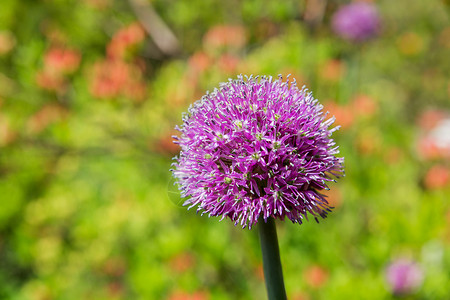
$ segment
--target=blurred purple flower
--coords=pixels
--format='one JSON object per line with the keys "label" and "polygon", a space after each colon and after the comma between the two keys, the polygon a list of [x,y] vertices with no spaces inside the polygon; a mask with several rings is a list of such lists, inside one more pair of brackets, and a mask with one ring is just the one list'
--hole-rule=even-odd
{"label": "blurred purple flower", "polygon": [[390,288],[393,293],[397,295],[402,294],[406,294],[414,291],[420,287],[422,283],[423,279],[423,274],[422,270],[419,265],[412,261],[404,259],[399,259],[388,266],[386,270],[386,278]]}
{"label": "blurred purple flower", "polygon": [[379,16],[377,8],[372,4],[359,2],[346,5],[339,9],[334,15],[332,19],[332,26],[334,31],[342,38],[353,41],[364,41],[372,37],[377,34],[379,27]]}
{"label": "blurred purple flower", "polygon": [[295,80],[283,82],[281,76],[276,81],[269,77],[240,77],[230,80],[192,105],[183,117],[183,126],[177,128],[181,133],[180,137],[174,137],[181,148],[180,156],[175,159],[173,174],[177,180],[183,197],[190,197],[183,205],[197,206],[197,211],[214,216],[228,217],[237,224],[250,229],[262,216],[266,222],[269,217],[281,219],[288,217],[292,222],[301,224],[308,212],[317,220],[318,215],[325,218],[330,209],[327,201],[319,191],[327,188],[327,182],[343,175],[343,159],[333,156],[339,152],[338,148],[330,137],[337,127],[330,129],[330,125],[334,122],[334,117],[325,121],[326,115],[322,112],[323,106],[304,88],[298,90]]}

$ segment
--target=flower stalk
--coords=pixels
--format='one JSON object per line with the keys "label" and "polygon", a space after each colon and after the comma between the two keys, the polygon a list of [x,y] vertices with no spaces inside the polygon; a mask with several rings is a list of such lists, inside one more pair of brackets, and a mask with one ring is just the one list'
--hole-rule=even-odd
{"label": "flower stalk", "polygon": [[279,251],[276,227],[274,218],[268,218],[266,222],[262,221],[258,223],[260,243],[262,252],[264,275],[268,297],[269,300],[282,300],[287,299],[286,294]]}

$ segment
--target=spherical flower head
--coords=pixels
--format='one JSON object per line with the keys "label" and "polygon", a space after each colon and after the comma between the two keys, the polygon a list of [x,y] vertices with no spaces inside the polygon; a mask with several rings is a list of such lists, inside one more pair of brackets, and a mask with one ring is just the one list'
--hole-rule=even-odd
{"label": "spherical flower head", "polygon": [[364,41],[376,35],[379,29],[379,17],[377,8],[372,4],[361,2],[346,5],[339,9],[334,15],[332,19],[332,25],[333,29],[338,35],[347,40],[359,42]]}
{"label": "spherical flower head", "polygon": [[180,137],[174,137],[181,148],[180,156],[176,157],[172,172],[177,180],[182,197],[189,197],[185,204],[211,216],[228,217],[237,224],[250,229],[262,217],[265,222],[271,217],[282,220],[286,217],[295,223],[301,223],[309,212],[316,220],[318,216],[325,218],[330,209],[327,201],[320,191],[328,188],[327,183],[343,175],[343,158],[334,157],[338,152],[338,148],[330,137],[337,127],[330,129],[330,125],[334,122],[334,118],[327,119],[322,107],[305,88],[299,89],[295,81],[284,81],[280,76],[276,81],[269,77],[239,77],[235,81],[231,79],[192,105],[183,117],[183,125],[177,128],[181,133]]}
{"label": "spherical flower head", "polygon": [[386,270],[386,279],[393,294],[398,295],[410,293],[414,291],[420,287],[423,281],[423,273],[421,269],[415,262],[405,259],[399,259],[388,266]]}

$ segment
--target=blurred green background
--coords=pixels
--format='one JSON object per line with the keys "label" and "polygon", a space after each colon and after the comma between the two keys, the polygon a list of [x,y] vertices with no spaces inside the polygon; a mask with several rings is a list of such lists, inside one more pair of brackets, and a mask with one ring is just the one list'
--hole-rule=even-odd
{"label": "blurred green background", "polygon": [[[334,135],[346,160],[346,176],[333,186],[328,197],[335,209],[326,220],[301,224],[278,223],[280,249],[289,299],[450,299],[450,125],[450,29],[448,1],[430,0],[372,1],[379,11],[381,22],[379,34],[371,40],[358,44],[343,40],[331,30],[332,15],[347,1],[211,0],[1,0],[0,11],[0,299],[262,299],[266,298],[257,232],[234,227],[231,222],[199,216],[183,207],[169,171],[172,159],[178,151],[171,138],[184,110],[207,91],[238,74],[293,75],[301,87],[304,83],[343,127]],[[414,290],[395,296],[386,278],[386,268],[400,258],[417,263],[424,277]]]}

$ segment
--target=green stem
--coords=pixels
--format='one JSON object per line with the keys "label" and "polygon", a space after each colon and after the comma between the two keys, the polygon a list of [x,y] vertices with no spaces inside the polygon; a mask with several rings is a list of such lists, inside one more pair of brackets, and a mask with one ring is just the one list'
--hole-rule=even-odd
{"label": "green stem", "polygon": [[266,287],[269,300],[283,300],[287,299],[284,283],[280,258],[276,227],[274,218],[268,218],[266,223],[262,220],[258,223],[260,242],[262,251],[264,275],[266,283]]}

